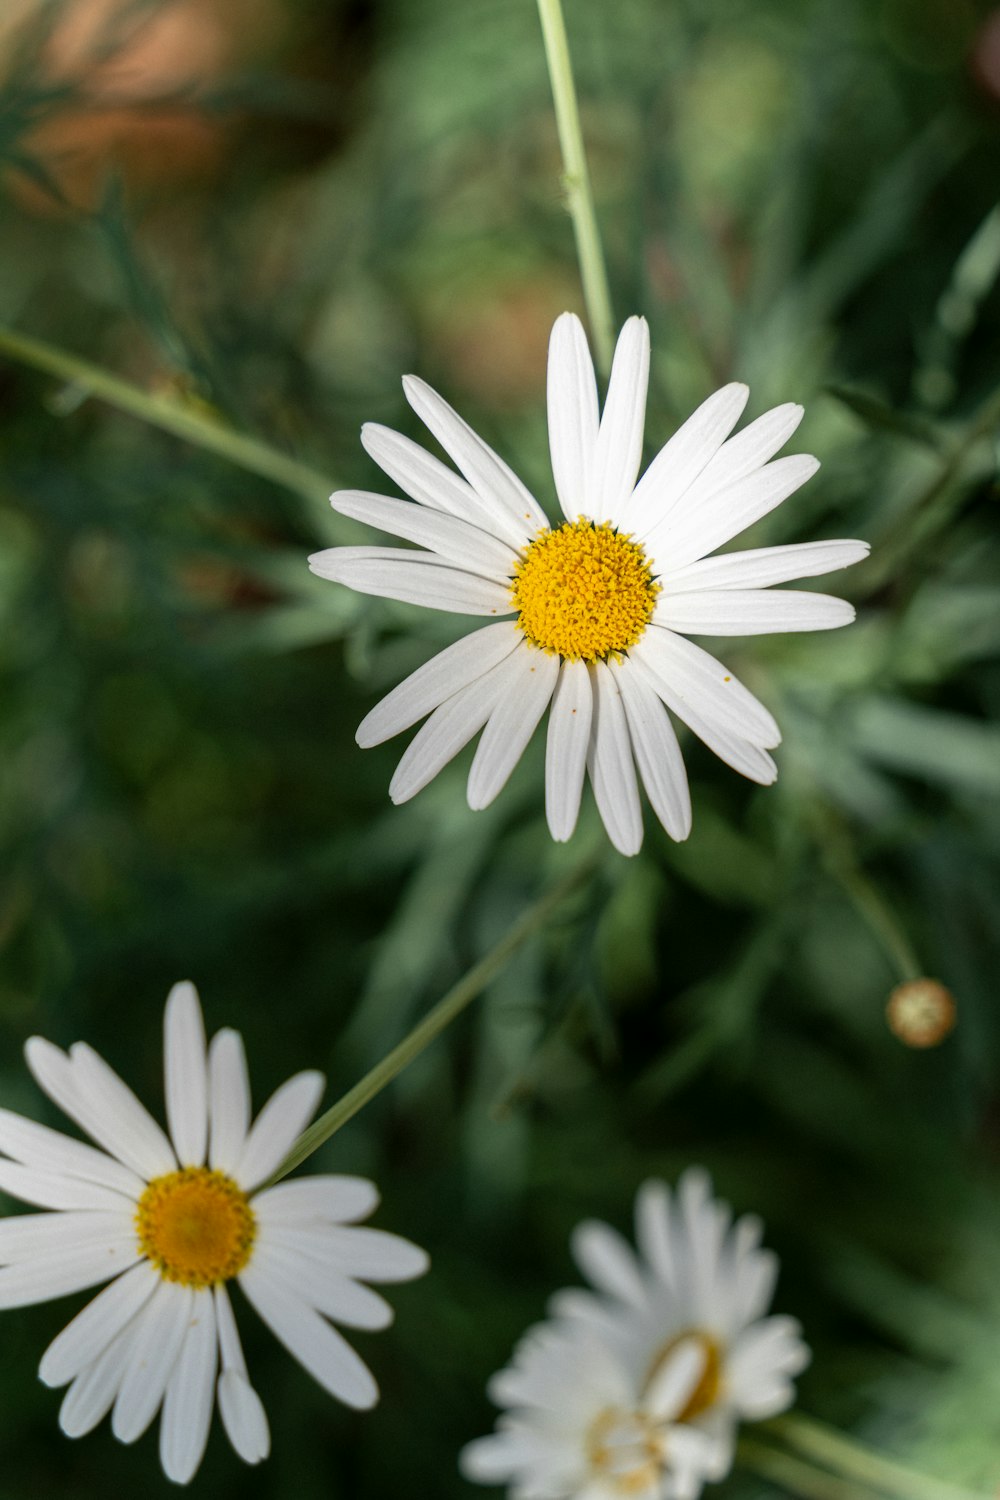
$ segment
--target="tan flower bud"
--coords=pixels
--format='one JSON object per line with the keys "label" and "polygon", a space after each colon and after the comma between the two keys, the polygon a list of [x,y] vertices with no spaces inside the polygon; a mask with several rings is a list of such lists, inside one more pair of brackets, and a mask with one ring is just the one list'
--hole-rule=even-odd
{"label": "tan flower bud", "polygon": [[899,985],[890,994],[886,1010],[888,1025],[895,1035],[906,1045],[915,1048],[928,1048],[938,1045],[952,1030],[956,1022],[956,1007],[954,998],[948,989],[937,980],[922,977]]}

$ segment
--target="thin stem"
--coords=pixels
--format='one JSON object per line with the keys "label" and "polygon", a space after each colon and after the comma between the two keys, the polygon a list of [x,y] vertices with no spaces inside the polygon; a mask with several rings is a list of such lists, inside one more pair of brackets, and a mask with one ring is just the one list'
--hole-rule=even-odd
{"label": "thin stem", "polygon": [[243,434],[199,414],[169,397],[152,395],[101,368],[56,347],[0,326],[0,353],[66,381],[126,413],[225,458],[237,466],[268,479],[310,500],[327,499],[334,486],[326,475],[291,458],[261,440]]}
{"label": "thin stem", "polygon": [[583,140],[575,85],[564,20],[560,0],[538,0],[538,4],[564,170],[563,183],[573,224],[584,295],[593,339],[597,366],[605,376],[610,371],[614,340],[614,325],[605,263],[597,221]]}
{"label": "thin stem", "polygon": [[765,1429],[805,1456],[819,1461],[848,1479],[866,1484],[897,1500],[985,1500],[984,1496],[916,1471],[883,1457],[826,1425],[801,1415],[790,1413],[767,1422]]}
{"label": "thin stem", "polygon": [[483,958],[476,962],[399,1044],[339,1100],[304,1132],[266,1185],[277,1182],[310,1156],[395,1078],[476,998],[519,948],[543,923],[554,909],[592,873],[594,859],[588,859],[543,893]]}
{"label": "thin stem", "polygon": [[881,947],[900,982],[921,978],[925,971],[917,954],[899,920],[882,894],[863,872],[858,863],[847,831],[827,809],[817,809],[814,822],[827,868],[841,886]]}
{"label": "thin stem", "polygon": [[866,1495],[860,1495],[856,1483],[818,1469],[799,1458],[753,1439],[745,1438],[740,1441],[737,1452],[737,1461],[741,1467],[762,1477],[803,1500],[870,1500]]}

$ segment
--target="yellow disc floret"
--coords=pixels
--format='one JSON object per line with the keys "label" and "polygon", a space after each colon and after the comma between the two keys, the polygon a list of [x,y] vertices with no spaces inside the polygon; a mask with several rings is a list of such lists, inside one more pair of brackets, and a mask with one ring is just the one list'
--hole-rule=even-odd
{"label": "yellow disc floret", "polygon": [[638,641],[652,616],[659,585],[655,582],[642,546],[605,523],[598,524],[581,517],[556,529],[543,529],[528,546],[515,571],[512,587],[513,604],[519,612],[518,625],[531,644],[566,658],[591,662],[624,652]]}
{"label": "yellow disc floret", "polygon": [[151,1179],[138,1202],[135,1223],[141,1249],[165,1279],[202,1289],[238,1275],[248,1261],[256,1232],[256,1221],[245,1193],[224,1173],[204,1167],[189,1167]]}

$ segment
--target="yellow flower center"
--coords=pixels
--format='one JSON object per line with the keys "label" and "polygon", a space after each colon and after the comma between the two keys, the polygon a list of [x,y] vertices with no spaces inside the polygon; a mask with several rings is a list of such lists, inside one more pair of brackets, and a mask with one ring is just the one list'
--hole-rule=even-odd
{"label": "yellow flower center", "polygon": [[210,1286],[236,1276],[248,1262],[256,1232],[256,1221],[247,1197],[227,1174],[204,1167],[189,1167],[151,1179],[138,1202],[135,1223],[141,1249],[165,1279],[200,1288]]}
{"label": "yellow flower center", "polygon": [[643,548],[605,523],[597,524],[582,517],[555,529],[543,529],[529,545],[515,570],[511,599],[519,612],[518,625],[529,642],[552,654],[590,662],[623,652],[639,640],[651,618],[659,586],[654,580]]}
{"label": "yellow flower center", "polygon": [[721,1395],[723,1382],[722,1351],[719,1345],[710,1335],[699,1329],[688,1329],[675,1336],[658,1351],[651,1362],[646,1382],[647,1389],[656,1375],[680,1343],[695,1341],[701,1346],[705,1359],[704,1368],[699,1382],[691,1393],[685,1406],[672,1420],[678,1424],[688,1423],[715,1404]]}

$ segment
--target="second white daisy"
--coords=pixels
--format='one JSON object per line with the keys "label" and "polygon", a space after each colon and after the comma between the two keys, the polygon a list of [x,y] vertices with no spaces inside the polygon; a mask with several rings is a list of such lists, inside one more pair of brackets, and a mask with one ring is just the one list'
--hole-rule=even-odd
{"label": "second white daisy", "polygon": [[403,387],[415,411],[461,470],[461,477],[410,440],[382,426],[367,423],[361,436],[368,453],[413,500],[342,490],[330,497],[336,510],[425,548],[340,547],[313,555],[312,571],[361,591],[462,614],[498,619],[442,651],[391,692],[359,725],[358,744],[371,747],[426,719],[399,763],[389,789],[396,803],[412,798],[481,730],[466,789],[471,808],[486,807],[501,790],[547,709],[546,813],[553,838],[566,841],[574,831],[587,772],[611,842],[626,855],[636,853],[643,841],[639,781],[661,823],[675,840],[690,833],[691,809],[686,774],[670,715],[675,714],[730,766],[761,784],[773,782],[779,730],[771,714],[723,665],[685,637],[826,629],[850,623],[855,613],[847,602],[818,592],[771,591],[772,585],[843,568],[867,555],[867,544],[847,539],[767,548],[713,558],[708,555],[776,507],[813,474],[819,464],[809,455],[773,458],[795,430],[803,409],[792,404],[776,408],[730,438],[749,396],[746,385],[730,384],[708,399],[671,438],[639,479],[649,362],[649,333],[644,319],[630,318],[619,338],[603,414],[583,328],[574,314],[563,314],[552,329],[548,376],[548,420],[553,476],[564,523],[555,526],[502,459],[425,382],[407,376]]}
{"label": "second white daisy", "polygon": [[165,1009],[165,1080],[169,1138],[117,1074],[85,1043],[65,1052],[36,1036],[26,1046],[27,1061],[39,1085],[97,1144],[97,1148],[0,1109],[0,1189],[50,1212],[0,1219],[0,1309],[58,1298],[111,1280],[48,1346],[38,1372],[47,1386],[68,1386],[58,1420],[70,1438],[89,1432],[110,1412],[113,1434],[126,1444],[142,1436],[162,1408],[159,1455],[168,1478],[186,1484],[201,1464],[216,1400],[225,1431],[239,1456],[251,1464],[266,1458],[271,1443],[264,1407],[249,1378],[227,1288],[235,1280],[267,1326],[326,1391],[353,1408],[372,1407],[379,1391],[367,1367],[332,1323],[374,1330],[392,1321],[390,1305],[362,1282],[395,1282],[421,1275],[429,1264],[425,1252],[394,1234],[356,1226],[379,1202],[373,1183],[350,1176],[317,1176],[265,1186],[311,1118],[325,1082],[318,1072],[299,1073],[276,1091],[252,1125],[246,1063],[239,1033],[222,1029],[207,1049],[199,1001],[191,984],[175,985]]}

